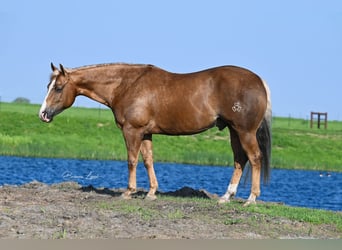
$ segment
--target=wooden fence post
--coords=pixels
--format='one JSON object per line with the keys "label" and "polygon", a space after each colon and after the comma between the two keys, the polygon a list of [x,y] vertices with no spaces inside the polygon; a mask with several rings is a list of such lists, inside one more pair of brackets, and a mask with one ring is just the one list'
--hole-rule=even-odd
{"label": "wooden fence post", "polygon": [[314,118],[314,116],[317,116],[317,126],[320,130],[321,120],[321,115],[323,119],[324,116],[324,128],[327,129],[327,117],[328,113],[326,112],[311,112],[310,117],[310,128],[313,128]]}

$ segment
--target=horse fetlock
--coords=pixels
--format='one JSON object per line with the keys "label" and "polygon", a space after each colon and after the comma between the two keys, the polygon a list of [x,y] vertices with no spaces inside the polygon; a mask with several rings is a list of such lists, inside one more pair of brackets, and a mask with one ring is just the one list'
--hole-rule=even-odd
{"label": "horse fetlock", "polygon": [[129,188],[123,193],[122,193],[121,197],[124,199],[129,199],[133,198],[130,196],[135,193],[136,193],[136,188]]}
{"label": "horse fetlock", "polygon": [[255,194],[251,193],[249,197],[243,206],[245,207],[250,205],[252,204],[256,204],[256,198],[257,196]]}
{"label": "horse fetlock", "polygon": [[261,192],[259,188],[254,188],[256,189],[252,189],[252,191],[250,197],[253,195],[255,197],[259,197]]}

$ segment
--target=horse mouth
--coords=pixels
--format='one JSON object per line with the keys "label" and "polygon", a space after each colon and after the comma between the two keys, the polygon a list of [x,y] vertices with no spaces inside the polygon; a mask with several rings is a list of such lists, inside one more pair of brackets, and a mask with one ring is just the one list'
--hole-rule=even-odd
{"label": "horse mouth", "polygon": [[53,120],[53,116],[46,111],[44,111],[39,114],[39,118],[44,122],[48,123],[52,121]]}

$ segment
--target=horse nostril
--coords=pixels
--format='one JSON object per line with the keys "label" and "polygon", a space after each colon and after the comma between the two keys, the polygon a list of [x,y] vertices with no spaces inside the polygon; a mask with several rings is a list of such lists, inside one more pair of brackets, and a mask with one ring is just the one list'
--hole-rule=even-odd
{"label": "horse nostril", "polygon": [[41,112],[40,111],[39,117],[42,121],[46,122],[50,122],[52,121],[52,117],[46,110]]}

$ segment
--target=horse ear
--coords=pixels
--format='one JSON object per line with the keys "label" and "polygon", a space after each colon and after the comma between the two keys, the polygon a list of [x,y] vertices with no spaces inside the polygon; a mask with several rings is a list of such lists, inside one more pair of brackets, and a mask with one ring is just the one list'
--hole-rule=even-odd
{"label": "horse ear", "polygon": [[54,66],[54,65],[51,61],[51,68],[53,72],[57,70],[58,70],[58,68]]}
{"label": "horse ear", "polygon": [[60,64],[60,69],[62,74],[65,76],[67,72],[64,68],[62,64]]}

